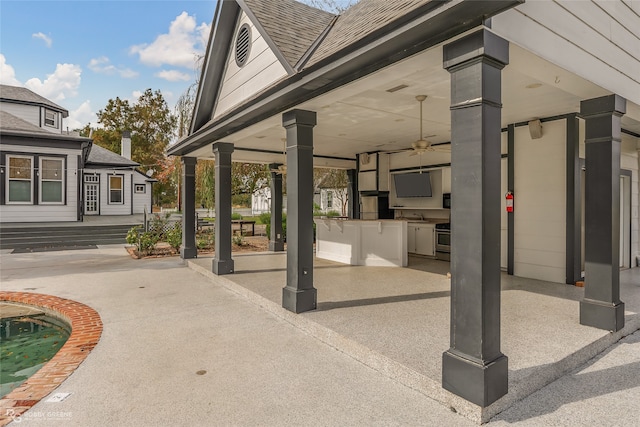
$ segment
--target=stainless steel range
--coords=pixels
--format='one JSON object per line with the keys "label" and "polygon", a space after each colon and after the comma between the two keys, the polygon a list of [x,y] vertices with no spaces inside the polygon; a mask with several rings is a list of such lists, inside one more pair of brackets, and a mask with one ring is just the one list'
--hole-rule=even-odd
{"label": "stainless steel range", "polygon": [[435,224],[436,248],[436,258],[442,260],[450,260],[451,243],[450,228],[450,223]]}

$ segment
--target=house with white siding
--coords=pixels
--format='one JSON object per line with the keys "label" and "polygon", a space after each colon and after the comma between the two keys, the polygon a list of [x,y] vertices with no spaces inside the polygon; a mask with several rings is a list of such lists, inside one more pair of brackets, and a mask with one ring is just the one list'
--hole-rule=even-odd
{"label": "house with white siding", "polygon": [[64,130],[63,119],[68,116],[68,110],[25,88],[5,85],[0,85],[0,223],[81,221],[84,215],[129,215],[151,211],[151,193],[153,180],[136,170],[138,163],[98,146],[94,146],[91,139],[77,136]]}
{"label": "house with white siding", "polygon": [[83,173],[84,215],[125,215],[140,214],[146,212],[151,212],[152,202],[152,184],[157,181],[136,170],[139,164],[131,160],[126,154],[130,152],[131,140],[128,132],[123,132],[122,144],[124,157],[102,147],[93,145],[89,154]]}
{"label": "house with white siding", "polygon": [[[282,294],[282,307],[297,313],[318,308],[313,269],[314,255],[338,260],[337,251],[366,254],[369,258],[342,258],[344,262],[387,261],[382,258],[400,253],[397,265],[406,265],[407,251],[451,261],[451,347],[442,356],[442,387],[485,409],[508,392],[508,361],[500,347],[500,276],[504,274],[569,285],[584,281],[584,298],[580,303],[580,324],[616,332],[624,327],[624,303],[620,298],[620,268],[635,268],[640,258],[639,174],[640,164],[640,2],[628,0],[601,1],[363,0],[337,16],[293,0],[228,0],[217,4],[189,135],[170,148],[169,154],[182,156],[186,178],[192,174],[198,159],[216,158],[216,251],[211,270],[218,275],[235,273],[229,241],[231,200],[229,172],[232,161],[282,164],[281,141],[286,138],[286,185],[288,198],[287,279]],[[346,168],[353,196],[348,220],[323,220],[313,255],[313,167]],[[192,222],[194,182],[185,178],[183,190],[183,259],[196,256]],[[281,249],[276,217],[281,211],[281,180],[272,175],[272,246]]]}

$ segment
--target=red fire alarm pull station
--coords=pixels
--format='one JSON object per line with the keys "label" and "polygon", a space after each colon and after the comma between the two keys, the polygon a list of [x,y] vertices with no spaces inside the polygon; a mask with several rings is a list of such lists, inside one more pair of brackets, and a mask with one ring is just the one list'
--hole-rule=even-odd
{"label": "red fire alarm pull station", "polygon": [[505,196],[506,204],[506,210],[509,214],[510,213],[514,212],[514,196],[512,192],[508,191]]}

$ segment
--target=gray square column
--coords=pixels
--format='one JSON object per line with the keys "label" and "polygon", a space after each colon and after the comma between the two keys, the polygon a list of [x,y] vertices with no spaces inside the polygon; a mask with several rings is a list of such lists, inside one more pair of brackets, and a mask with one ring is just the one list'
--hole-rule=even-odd
{"label": "gray square column", "polygon": [[196,227],[195,220],[196,213],[195,212],[195,170],[197,159],[193,157],[182,157],[182,208],[183,212],[182,219],[182,243],[180,253],[182,259],[191,259],[197,257],[197,250],[195,234]]}
{"label": "gray square column", "polygon": [[212,270],[214,274],[221,275],[229,274],[234,272],[234,262],[231,256],[232,230],[231,215],[232,211],[231,192],[231,160],[234,149],[233,144],[224,142],[213,143],[213,152],[215,156],[215,255],[212,265]]}
{"label": "gray square column", "polygon": [[287,175],[287,283],[283,290],[282,306],[292,312],[299,313],[316,309],[317,303],[317,291],[313,286],[313,241],[314,237],[313,224],[313,128],[316,124],[316,112],[302,110],[294,110],[283,113],[283,125],[286,129]]}
{"label": "gray square column", "polygon": [[444,46],[444,68],[451,72],[452,188],[453,200],[451,212],[451,316],[450,349],[443,354],[443,370],[442,383],[444,388],[479,406],[486,407],[508,392],[508,358],[500,352],[500,252],[501,112],[501,70],[508,62],[509,42],[483,29]]}
{"label": "gray square column", "polygon": [[347,191],[348,205],[348,212],[347,214],[349,219],[360,219],[360,209],[358,188],[358,184],[357,180],[358,176],[358,173],[356,169],[350,169],[346,171],[347,175],[348,183]]}
{"label": "gray square column", "polygon": [[616,94],[582,101],[580,112],[585,121],[586,178],[585,187],[585,291],[584,298],[580,303],[580,324],[611,331],[618,331],[624,327],[624,303],[620,301],[619,285],[620,206],[621,117],[626,111],[626,100]]}
{"label": "gray square column", "polygon": [[280,164],[270,164],[269,167],[271,170],[271,185],[270,189],[271,197],[271,217],[269,243],[269,251],[284,251],[284,245],[282,221],[283,193],[282,188],[282,174],[275,172]]}

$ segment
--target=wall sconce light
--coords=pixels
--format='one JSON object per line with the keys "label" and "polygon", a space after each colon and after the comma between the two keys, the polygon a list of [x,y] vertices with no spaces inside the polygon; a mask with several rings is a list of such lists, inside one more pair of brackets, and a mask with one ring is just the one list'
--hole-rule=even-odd
{"label": "wall sconce light", "polygon": [[537,119],[528,122],[529,129],[530,135],[532,139],[537,139],[541,138],[543,134],[541,122],[539,119]]}

